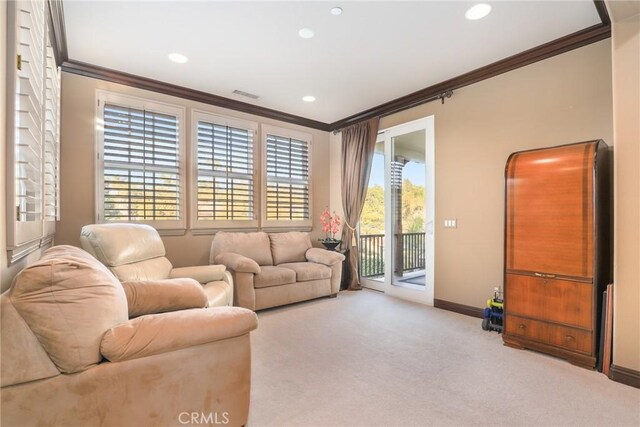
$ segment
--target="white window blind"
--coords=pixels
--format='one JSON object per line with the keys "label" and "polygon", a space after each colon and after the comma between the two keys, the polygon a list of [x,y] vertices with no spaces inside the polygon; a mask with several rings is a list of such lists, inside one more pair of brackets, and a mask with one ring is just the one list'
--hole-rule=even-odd
{"label": "white window blind", "polygon": [[266,221],[305,221],[310,219],[309,162],[309,141],[267,133],[266,138]]}
{"label": "white window blind", "polygon": [[253,160],[254,146],[254,130],[209,122],[202,120],[197,120],[197,221],[254,221],[254,164]]}
{"label": "white window blind", "polygon": [[46,51],[45,92],[44,127],[44,164],[43,179],[44,201],[44,217],[45,221],[54,221],[59,219],[59,162],[60,146],[59,142],[60,136],[59,124],[60,118],[60,79],[52,48],[49,44]]}
{"label": "white window blind", "polygon": [[[43,114],[45,51],[45,2],[37,1],[22,1],[17,4],[17,57],[18,65],[16,87],[16,124],[14,153],[15,157],[15,167],[14,171],[15,185],[16,222],[38,222],[42,221]],[[33,237],[40,237],[41,227]]]}
{"label": "white window blind", "polygon": [[104,221],[176,221],[181,219],[181,187],[179,118],[175,115],[105,103],[103,110],[103,211]]}
{"label": "white window blind", "polygon": [[7,2],[7,91],[8,95],[7,110],[7,147],[6,168],[8,187],[6,193],[6,202],[11,208],[7,217],[7,247],[12,262],[51,242],[59,209],[58,185],[60,73],[54,58],[50,39],[48,2],[40,0],[19,0]]}

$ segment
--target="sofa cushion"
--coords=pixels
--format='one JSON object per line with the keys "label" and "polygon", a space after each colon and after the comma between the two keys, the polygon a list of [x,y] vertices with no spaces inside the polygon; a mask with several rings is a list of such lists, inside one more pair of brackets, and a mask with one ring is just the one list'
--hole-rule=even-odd
{"label": "sofa cushion", "polygon": [[295,263],[290,263],[280,264],[278,267],[286,268],[295,271],[296,275],[296,281],[301,282],[313,280],[330,279],[331,277],[331,268],[324,265],[310,262],[297,262]]}
{"label": "sofa cushion", "polygon": [[254,288],[262,288],[282,285],[294,283],[296,282],[296,274],[293,270],[276,266],[261,266],[261,272],[254,275]]}
{"label": "sofa cushion", "polygon": [[254,260],[261,266],[269,266],[274,264],[271,252],[269,237],[265,232],[253,232],[249,233],[237,232],[218,232],[214,237],[211,247],[210,256],[210,264],[214,264],[216,258],[220,253],[229,252],[238,254]]}
{"label": "sofa cushion", "polygon": [[309,234],[305,232],[287,232],[285,233],[273,233],[269,234],[271,245],[271,250],[273,257],[273,261],[275,265],[279,265],[285,263],[303,262],[306,261],[305,254],[308,249],[312,247]]}
{"label": "sofa cushion", "polygon": [[100,346],[103,334],[112,327],[128,320],[127,298],[121,284],[107,268],[88,253],[71,246],[56,246],[47,250],[39,261],[23,269],[16,277],[9,294],[11,301],[18,312],[36,336],[58,369],[64,373],[72,373],[85,370],[101,361]]}

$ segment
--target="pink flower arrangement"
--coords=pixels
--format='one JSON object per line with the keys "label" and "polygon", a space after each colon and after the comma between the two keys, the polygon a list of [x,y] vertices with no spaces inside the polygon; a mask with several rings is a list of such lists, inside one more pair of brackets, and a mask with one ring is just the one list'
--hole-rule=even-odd
{"label": "pink flower arrangement", "polygon": [[325,241],[339,241],[335,237],[338,232],[339,232],[341,224],[341,219],[339,215],[334,211],[333,216],[327,208],[320,216],[320,222],[322,226],[322,231],[326,233],[326,237]]}

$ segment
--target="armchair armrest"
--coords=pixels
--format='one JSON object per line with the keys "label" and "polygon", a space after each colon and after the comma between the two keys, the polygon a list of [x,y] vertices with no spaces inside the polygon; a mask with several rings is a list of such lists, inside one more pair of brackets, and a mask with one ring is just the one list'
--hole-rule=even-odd
{"label": "armchair armrest", "polygon": [[240,336],[252,331],[257,327],[257,316],[252,311],[238,307],[215,307],[217,308],[183,310],[183,311],[143,316],[118,325],[108,330],[104,335],[101,342],[100,349],[103,356],[112,362],[124,361],[168,352],[203,344]]}
{"label": "armchair armrest", "polygon": [[309,248],[305,254],[306,259],[311,262],[322,264],[327,266],[331,266],[337,263],[341,262],[345,259],[344,255],[337,252],[330,251],[318,248]]}
{"label": "armchair armrest", "polygon": [[203,266],[184,267],[178,268],[173,268],[170,273],[170,278],[191,278],[196,280],[200,283],[205,284],[214,281],[224,280],[225,274],[225,265],[205,265]]}
{"label": "armchair armrest", "polygon": [[231,270],[237,272],[248,273],[252,273],[256,274],[261,272],[260,267],[255,260],[249,258],[235,253],[228,252],[224,252],[217,255],[214,261],[218,264],[222,264]]}
{"label": "armchair armrest", "polygon": [[128,281],[122,283],[127,298],[129,318],[131,318],[147,314],[155,314],[164,312],[206,307],[208,304],[207,297],[200,283],[193,279],[187,278],[176,278],[151,281]]}

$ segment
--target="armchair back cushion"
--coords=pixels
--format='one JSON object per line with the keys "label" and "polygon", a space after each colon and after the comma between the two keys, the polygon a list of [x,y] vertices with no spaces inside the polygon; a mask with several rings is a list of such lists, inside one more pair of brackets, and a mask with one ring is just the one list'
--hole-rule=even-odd
{"label": "armchair back cushion", "polygon": [[82,228],[80,239],[82,247],[110,269],[121,281],[152,280],[164,279],[168,278],[172,267],[171,263],[165,256],[165,247],[157,231],[152,226],[137,224],[111,223],[113,224],[97,224],[87,225]]}
{"label": "armchair back cushion", "polygon": [[273,256],[273,261],[275,265],[286,263],[302,262],[306,262],[307,260],[305,256],[307,250],[312,247],[309,234],[305,232],[285,232],[283,233],[273,233],[269,234],[271,246],[271,252]]}
{"label": "armchair back cushion", "polygon": [[211,248],[210,257],[210,263],[215,263],[216,256],[225,252],[230,252],[244,256],[257,262],[259,266],[270,266],[275,264],[271,253],[269,235],[264,232],[241,233],[237,232],[218,232],[214,237]]}
{"label": "armchair back cushion", "polygon": [[126,295],[120,283],[108,269],[89,254],[73,246],[56,246],[47,250],[39,261],[25,268],[18,274],[8,295],[17,312],[27,324],[60,372],[65,373],[73,373],[83,371],[101,361],[100,344],[106,331],[116,325],[128,321],[128,313]]}
{"label": "armchair back cushion", "polygon": [[135,224],[111,223],[113,224],[96,224],[84,226],[81,232],[81,240],[86,250],[107,266],[112,267],[143,261],[158,257],[164,257],[166,253],[163,243],[157,231],[152,227],[147,225]]}
{"label": "armchair back cushion", "polygon": [[143,261],[114,267],[110,267],[110,269],[120,281],[134,281],[157,280],[165,279],[169,278],[173,267],[170,261],[165,257],[159,257]]}

